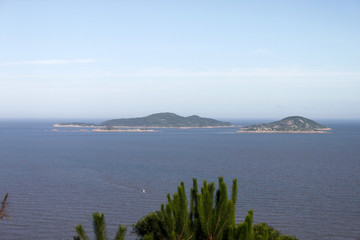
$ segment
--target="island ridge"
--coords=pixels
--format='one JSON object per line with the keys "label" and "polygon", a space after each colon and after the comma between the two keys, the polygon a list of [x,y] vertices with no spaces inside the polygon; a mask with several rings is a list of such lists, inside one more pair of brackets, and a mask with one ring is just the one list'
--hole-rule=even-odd
{"label": "island ridge", "polygon": [[327,133],[331,129],[324,126],[310,119],[299,116],[293,116],[282,119],[282,120],[269,123],[265,123],[252,125],[242,128],[241,128],[239,132],[260,133]]}
{"label": "island ridge", "polygon": [[114,119],[105,121],[98,124],[79,122],[64,122],[53,125],[56,127],[97,127],[101,126],[110,127],[151,127],[155,128],[159,127],[168,128],[191,128],[214,127],[229,127],[234,126],[228,122],[224,122],[209,118],[205,118],[195,115],[187,117],[183,117],[173,113],[157,113],[145,117],[133,118],[128,118]]}

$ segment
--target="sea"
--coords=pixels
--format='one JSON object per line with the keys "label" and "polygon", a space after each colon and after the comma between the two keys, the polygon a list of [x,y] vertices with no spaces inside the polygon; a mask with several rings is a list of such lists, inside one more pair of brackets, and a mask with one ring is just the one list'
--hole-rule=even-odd
{"label": "sea", "polygon": [[[35,239],[72,239],[76,235],[74,225],[81,223],[89,236],[93,239],[92,222],[92,212],[104,212],[109,238],[113,238],[119,224],[127,225],[127,239],[136,239],[136,235],[132,233],[132,227],[142,216],[160,209],[161,204],[167,201],[166,195],[175,193],[178,185],[183,181],[189,196],[193,178],[197,178],[200,186],[204,180],[217,183],[219,176],[223,176],[230,191],[233,178],[238,180],[238,199],[236,207],[236,222],[242,222],[248,210],[254,209],[254,223],[264,222],[285,234],[293,235],[302,240],[330,240],[360,239],[360,121],[335,121],[325,120],[320,123],[333,129],[329,134],[271,134],[237,133],[238,127],[194,129],[159,129],[155,132],[94,132],[62,127],[59,131],[53,131],[56,120],[0,120],[0,202],[8,192],[5,213],[12,219],[0,218],[0,240]],[[240,125],[257,123],[249,120],[233,120]]]}

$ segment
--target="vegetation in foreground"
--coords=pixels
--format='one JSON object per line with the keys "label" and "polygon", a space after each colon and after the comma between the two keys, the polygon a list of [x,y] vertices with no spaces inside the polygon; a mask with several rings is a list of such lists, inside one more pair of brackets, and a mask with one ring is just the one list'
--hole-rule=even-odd
{"label": "vegetation in foreground", "polygon": [[[168,193],[166,205],[162,204],[160,210],[149,214],[145,216],[136,223],[133,228],[133,233],[137,234],[138,238],[142,240],[297,240],[296,237],[282,234],[278,231],[264,223],[253,225],[253,211],[249,210],[243,222],[236,224],[235,219],[235,207],[237,199],[237,179],[233,180],[232,190],[230,199],[228,197],[226,184],[221,176],[219,182],[218,190],[215,191],[215,183],[208,183],[204,181],[200,191],[198,189],[197,179],[193,179],[193,187],[191,188],[190,205],[188,203],[188,199],[185,192],[185,187],[183,181],[178,188],[177,192],[172,196]],[[97,240],[106,240],[107,238],[105,227],[104,215],[99,213],[93,213],[93,222],[94,231]],[[78,236],[74,237],[75,240],[87,240],[89,239],[81,225],[75,227]],[[120,224],[115,240],[123,240],[125,235],[126,228]]]}
{"label": "vegetation in foreground", "polygon": [[[93,229],[97,240],[108,240],[108,239],[105,222],[104,214],[102,213],[93,213]],[[86,233],[82,225],[80,224],[75,226],[75,229],[78,235],[74,237],[74,240],[88,240],[90,239]],[[126,231],[126,227],[122,225],[119,225],[119,227],[115,237],[114,240],[124,240]]]}
{"label": "vegetation in foreground", "polygon": [[4,217],[6,218],[12,223],[10,216],[9,216],[5,213],[6,209],[6,202],[8,195],[8,193],[7,193],[4,198],[5,199],[1,202],[0,215],[0,219],[4,218]]}

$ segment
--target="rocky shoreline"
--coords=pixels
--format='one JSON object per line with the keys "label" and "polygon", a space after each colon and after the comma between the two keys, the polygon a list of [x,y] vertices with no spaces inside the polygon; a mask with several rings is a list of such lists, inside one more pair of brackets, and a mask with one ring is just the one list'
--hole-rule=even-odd
{"label": "rocky shoreline", "polygon": [[330,128],[324,128],[326,129],[322,129],[307,131],[273,131],[259,130],[251,131],[243,129],[241,129],[238,131],[236,132],[241,133],[277,133],[294,134],[316,134],[318,133],[323,134],[328,134],[332,132],[328,132],[332,129]]}

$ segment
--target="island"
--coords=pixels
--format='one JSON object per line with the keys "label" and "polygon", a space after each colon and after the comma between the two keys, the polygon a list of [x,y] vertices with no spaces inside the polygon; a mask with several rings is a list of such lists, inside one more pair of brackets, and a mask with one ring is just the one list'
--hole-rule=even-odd
{"label": "island", "polygon": [[269,123],[265,123],[252,125],[242,128],[241,128],[239,132],[258,133],[329,133],[330,128],[328,128],[310,119],[299,116],[293,116],[282,119],[282,120]]}
{"label": "island", "polygon": [[132,128],[122,129],[110,126],[106,126],[108,127],[101,128],[97,128],[92,130],[92,132],[155,132],[155,130],[151,129],[143,129],[135,128],[137,129]]}
{"label": "island", "polygon": [[152,114],[148,116],[144,117],[132,118],[124,118],[108,120],[100,123],[101,124],[96,124],[80,122],[81,123],[74,122],[68,123],[64,122],[53,125],[56,127],[101,127],[99,126],[108,127],[121,127],[152,128],[198,128],[221,127],[232,127],[233,125],[228,122],[224,122],[209,118],[200,117],[196,115],[194,115],[187,117],[180,116],[176,114],[167,112],[165,113],[160,113]]}
{"label": "island", "polygon": [[61,122],[56,124],[52,125],[55,127],[97,127],[98,125],[92,123],[80,122]]}

